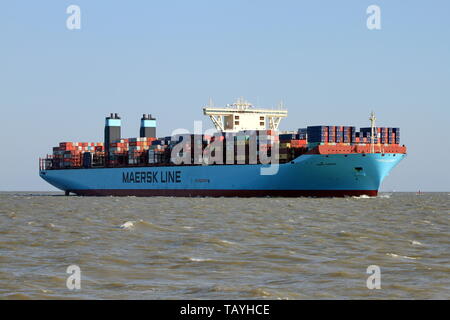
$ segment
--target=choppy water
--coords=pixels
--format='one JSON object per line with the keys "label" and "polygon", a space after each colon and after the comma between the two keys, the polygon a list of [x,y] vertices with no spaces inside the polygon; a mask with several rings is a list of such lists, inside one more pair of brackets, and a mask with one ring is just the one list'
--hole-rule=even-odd
{"label": "choppy water", "polygon": [[[383,194],[375,198],[338,198],[332,199],[294,198],[201,198],[69,197],[46,193],[0,193],[0,298],[25,299],[63,298],[140,299],[294,299],[378,298],[450,299],[450,244],[449,227],[450,193],[431,193],[418,196],[412,193]],[[71,291],[66,288],[67,267],[73,263],[81,267],[81,290]],[[378,265],[381,269],[381,290],[369,290],[366,286],[368,265]]]}

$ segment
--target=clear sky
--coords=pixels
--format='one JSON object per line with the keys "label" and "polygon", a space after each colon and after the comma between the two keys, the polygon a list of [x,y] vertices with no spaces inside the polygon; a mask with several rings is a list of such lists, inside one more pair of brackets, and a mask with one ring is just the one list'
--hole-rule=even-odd
{"label": "clear sky", "polygon": [[[419,1],[381,0],[278,1],[252,0],[165,1],[47,0],[37,1],[5,0],[0,2],[0,109],[1,113],[0,190],[56,190],[38,177],[38,159],[61,141],[103,141],[104,116],[113,111],[122,115],[123,137],[137,137],[141,113],[151,113],[158,118],[158,136],[169,135],[174,128],[193,129],[193,120],[203,120],[205,127],[212,126],[201,110],[211,97],[218,106],[230,103],[241,96],[262,107],[271,107],[283,100],[290,116],[282,122],[280,129],[286,130],[318,124],[368,126],[369,111],[375,110],[379,125],[401,127],[401,141],[409,147],[409,155],[385,180],[382,191],[450,191],[450,0]],[[66,8],[72,3],[81,7],[81,30],[68,30]],[[373,3],[381,7],[381,30],[368,30],[366,8]]]}

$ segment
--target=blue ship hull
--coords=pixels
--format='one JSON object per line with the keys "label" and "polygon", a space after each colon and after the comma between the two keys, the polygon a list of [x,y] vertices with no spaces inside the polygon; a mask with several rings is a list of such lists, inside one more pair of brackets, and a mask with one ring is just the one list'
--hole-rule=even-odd
{"label": "blue ship hull", "polygon": [[279,165],[277,173],[272,175],[261,174],[261,170],[268,170],[268,165],[220,165],[198,166],[163,166],[141,167],[40,170],[40,176],[55,187],[67,192],[71,192],[80,195],[103,196],[228,196],[246,197],[253,196],[277,196],[286,197],[309,196],[353,196],[363,195],[376,196],[383,180],[389,173],[406,155],[397,153],[383,154],[353,154],[332,154],[328,155],[312,154],[303,155],[288,163]]}

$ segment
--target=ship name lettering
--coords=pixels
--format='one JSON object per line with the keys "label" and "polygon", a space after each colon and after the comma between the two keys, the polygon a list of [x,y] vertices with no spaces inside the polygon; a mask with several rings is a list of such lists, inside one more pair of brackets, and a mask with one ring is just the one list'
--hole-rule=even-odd
{"label": "ship name lettering", "polygon": [[162,183],[180,183],[181,181],[181,172],[179,171],[166,171],[160,173],[160,179]]}
{"label": "ship name lettering", "polygon": [[140,172],[122,172],[122,183],[157,183],[159,182],[164,183],[181,183],[181,171],[166,171],[162,172],[158,175],[158,171],[144,171]]}

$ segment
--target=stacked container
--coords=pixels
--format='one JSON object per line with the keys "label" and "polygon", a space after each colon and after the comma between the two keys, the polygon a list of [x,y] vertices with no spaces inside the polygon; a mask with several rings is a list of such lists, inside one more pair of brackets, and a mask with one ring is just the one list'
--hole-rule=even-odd
{"label": "stacked container", "polygon": [[335,142],[338,143],[343,143],[343,133],[344,135],[343,128],[345,127],[341,126],[337,126],[334,128],[336,128],[335,132],[336,132]]}
{"label": "stacked container", "polygon": [[[53,155],[49,158],[54,168],[88,168],[94,166],[111,166],[166,165],[172,162],[171,156],[173,148],[179,143],[185,143],[187,138],[190,142],[182,147],[180,156],[185,156],[184,164],[239,164],[260,163],[275,156],[282,163],[290,161],[307,152],[317,152],[326,154],[359,152],[363,153],[368,152],[372,128],[360,128],[360,132],[356,132],[356,128],[351,126],[312,126],[292,132],[284,132],[280,134],[273,130],[244,131],[229,133],[222,132],[214,135],[188,134],[157,138],[152,136],[156,125],[155,119],[148,115],[144,115],[141,122],[141,137],[125,139],[120,139],[120,119],[116,113],[106,118],[105,131],[105,141],[110,141],[107,145],[103,143],[71,142],[61,142],[58,147],[53,147]],[[375,131],[374,142],[377,146],[376,150],[397,150],[400,139],[400,128],[376,127]],[[275,146],[279,151],[278,155],[273,153]],[[214,147],[208,147],[215,143]],[[209,158],[213,158],[209,163]]]}
{"label": "stacked container", "polygon": [[[61,142],[58,147],[53,147],[53,153],[52,158],[53,166],[58,168],[77,167],[86,166],[88,162],[83,158],[83,154],[88,153],[92,155],[100,153],[103,155],[104,149],[103,143],[71,142]],[[91,158],[90,164],[93,163]]]}
{"label": "stacked container", "polygon": [[323,143],[328,142],[329,135],[328,128],[327,126],[309,126],[308,128],[307,126],[307,131],[308,143]]}
{"label": "stacked container", "polygon": [[301,140],[306,140],[307,138],[307,128],[299,128],[298,131],[298,136],[295,138]]}
{"label": "stacked container", "polygon": [[395,136],[395,144],[400,144],[400,128],[393,128],[393,132]]}
{"label": "stacked container", "polygon": [[335,126],[327,126],[328,130],[328,138],[326,142],[331,143],[335,143],[336,141],[336,133],[337,127]]}

